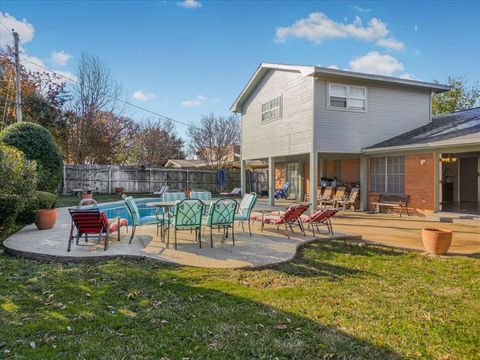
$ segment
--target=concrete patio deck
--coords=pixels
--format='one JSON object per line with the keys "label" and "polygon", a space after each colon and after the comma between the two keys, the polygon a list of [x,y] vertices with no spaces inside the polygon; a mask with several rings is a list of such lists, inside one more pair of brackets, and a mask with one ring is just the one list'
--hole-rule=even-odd
{"label": "concrete patio deck", "polygon": [[[93,238],[87,243],[81,239],[79,245],[72,244],[72,250],[67,253],[67,241],[70,228],[70,218],[67,208],[60,208],[57,223],[53,229],[40,231],[33,225],[27,226],[4,241],[5,252],[14,255],[38,259],[47,259],[66,262],[74,262],[115,257],[148,258],[172,264],[216,268],[249,268],[260,267],[287,261],[295,257],[298,248],[307,243],[319,239],[329,239],[328,235],[311,236],[311,231],[305,237],[297,231],[287,239],[285,231],[278,231],[272,226],[266,226],[264,232],[260,232],[260,227],[257,223],[252,226],[253,237],[249,236],[248,232],[242,232],[241,228],[235,227],[235,246],[232,246],[231,238],[226,239],[225,244],[221,244],[221,235],[214,230],[214,248],[210,247],[209,230],[202,233],[202,249],[193,240],[193,235],[188,231],[178,231],[178,251],[173,248],[173,232],[170,237],[170,248],[165,245],[156,234],[156,226],[146,226],[138,228],[132,244],[128,243],[130,236],[123,227],[121,241],[117,241],[116,232],[112,237],[107,250],[103,251],[103,243],[97,244],[97,240]],[[353,238],[349,234],[336,233],[337,238]]]}
{"label": "concrete patio deck", "polygon": [[440,222],[441,217],[426,218],[410,216],[404,216],[400,218],[397,214],[372,214],[356,212],[342,212],[332,220],[335,231],[346,232],[350,234],[361,235],[364,241],[371,242],[378,244],[421,252],[425,252],[421,238],[421,228],[436,228],[452,230],[453,234],[452,245],[447,255],[455,255],[480,256],[480,220],[471,221],[467,224]]}

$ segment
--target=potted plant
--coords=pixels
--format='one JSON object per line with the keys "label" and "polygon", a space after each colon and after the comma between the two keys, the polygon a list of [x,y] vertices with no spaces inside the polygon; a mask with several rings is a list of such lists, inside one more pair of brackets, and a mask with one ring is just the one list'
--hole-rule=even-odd
{"label": "potted plant", "polygon": [[124,187],[115,187],[115,193],[118,194],[123,194],[124,190]]}
{"label": "potted plant", "polygon": [[36,215],[36,219],[35,223],[38,229],[41,230],[49,229],[53,228],[56,222],[58,212],[55,208],[55,204],[57,199],[57,195],[51,193],[39,191],[36,195],[37,209]]}
{"label": "potted plant", "polygon": [[436,255],[441,255],[447,253],[451,245],[452,239],[452,231],[432,228],[426,228],[422,230],[422,241],[425,249],[430,253]]}

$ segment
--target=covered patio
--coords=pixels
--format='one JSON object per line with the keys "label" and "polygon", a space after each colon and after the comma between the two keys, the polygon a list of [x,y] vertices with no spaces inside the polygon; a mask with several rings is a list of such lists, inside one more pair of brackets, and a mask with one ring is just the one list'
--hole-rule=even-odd
{"label": "covered patio", "polygon": [[[273,207],[279,202],[275,197],[275,190],[283,188],[288,181],[287,199],[298,202],[306,201],[311,204],[311,211],[317,210],[319,193],[326,187],[321,185],[331,186],[335,179],[335,187],[345,186],[349,189],[356,187],[360,187],[359,210],[367,210],[367,191],[362,189],[361,184],[368,184],[368,158],[359,154],[343,153],[320,153],[316,152],[295,155],[243,160],[241,160],[241,184],[243,193],[250,191],[245,176],[245,169],[249,168],[252,161],[256,163],[263,162],[268,171],[268,204]],[[330,181],[321,181],[326,179]]]}

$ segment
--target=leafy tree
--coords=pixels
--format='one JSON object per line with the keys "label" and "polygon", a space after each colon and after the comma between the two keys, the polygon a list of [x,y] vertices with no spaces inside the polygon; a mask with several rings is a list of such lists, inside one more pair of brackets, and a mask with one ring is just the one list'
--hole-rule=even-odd
{"label": "leafy tree", "polygon": [[183,141],[176,133],[174,124],[170,121],[161,122],[149,119],[141,125],[132,147],[129,151],[132,154],[131,161],[138,164],[153,166],[164,166],[169,159],[185,159],[185,154],[183,151]]}
{"label": "leafy tree", "polygon": [[38,177],[38,190],[56,192],[59,183],[63,173],[63,163],[62,156],[55,142],[53,137],[47,129],[37,124],[26,122],[21,122],[9,126],[0,133],[0,140],[7,145],[15,147],[23,152],[28,160],[37,161]]}
{"label": "leafy tree", "polygon": [[[57,140],[60,140],[63,129],[63,112],[62,107],[69,99],[69,95],[66,89],[66,83],[60,76],[51,72],[43,71],[27,71],[25,67],[21,66],[20,74],[22,91],[23,117],[24,121],[40,124],[49,130]],[[15,106],[16,92],[16,86],[15,79],[16,75],[12,48],[0,49],[0,130],[5,127],[16,122],[16,110]]]}
{"label": "leafy tree", "polygon": [[240,139],[240,124],[236,116],[232,115],[226,117],[222,116],[215,116],[212,112],[211,114],[202,116],[200,127],[190,127],[187,131],[190,138],[189,148],[190,152],[206,162],[213,167],[220,167],[224,165],[228,159],[228,157],[239,143]]}
{"label": "leafy tree", "polygon": [[433,115],[470,109],[480,105],[480,90],[478,82],[472,86],[468,86],[465,78],[452,76],[448,76],[448,85],[452,87],[450,91],[433,95],[432,100],[432,111]]}

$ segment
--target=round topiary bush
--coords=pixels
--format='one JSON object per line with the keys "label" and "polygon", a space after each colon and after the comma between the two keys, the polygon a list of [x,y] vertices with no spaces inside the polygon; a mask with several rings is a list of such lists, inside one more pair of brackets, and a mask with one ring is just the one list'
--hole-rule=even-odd
{"label": "round topiary bush", "polygon": [[37,124],[25,122],[16,123],[4,129],[0,134],[0,141],[8,145],[15,147],[23,152],[27,159],[37,161],[38,181],[37,186],[38,190],[56,192],[57,188],[62,176],[63,170],[63,161],[62,156],[55,142],[53,137],[47,129]]}

